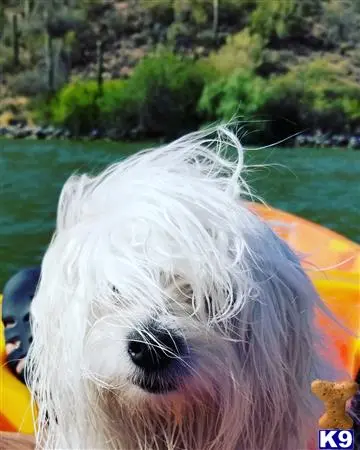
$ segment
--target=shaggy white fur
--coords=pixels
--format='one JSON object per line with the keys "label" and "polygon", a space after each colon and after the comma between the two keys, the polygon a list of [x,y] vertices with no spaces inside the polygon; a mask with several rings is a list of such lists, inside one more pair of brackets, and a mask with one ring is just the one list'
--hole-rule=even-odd
{"label": "shaggy white fur", "polygon": [[314,437],[321,406],[310,390],[311,381],[317,378],[334,379],[337,375],[320,353],[321,338],[314,325],[314,309],[321,302],[295,254],[262,220],[249,210],[244,199],[249,191],[243,178],[243,149],[235,135],[222,127],[188,135],[168,145],[142,152],[111,166],[97,177],[73,176],[64,186],[59,203],[56,232],[43,260],[41,282],[32,307],[34,339],[28,364],[34,397],[39,406],[38,449],[193,450],[303,450]]}

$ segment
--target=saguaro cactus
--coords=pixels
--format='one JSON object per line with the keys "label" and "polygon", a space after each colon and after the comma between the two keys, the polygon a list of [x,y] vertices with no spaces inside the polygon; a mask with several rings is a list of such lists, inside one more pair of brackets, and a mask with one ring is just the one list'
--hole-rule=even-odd
{"label": "saguaro cactus", "polygon": [[103,92],[103,43],[99,38],[96,43],[97,55],[97,77],[98,91],[98,95],[101,96]]}
{"label": "saguaro cactus", "polygon": [[213,0],[213,31],[214,39],[217,35],[218,28],[219,22],[219,0]]}
{"label": "saguaro cactus", "polygon": [[18,27],[18,17],[15,13],[12,17],[12,35],[13,55],[13,62],[14,66],[19,66],[19,39],[20,35]]}
{"label": "saguaro cactus", "polygon": [[55,90],[55,83],[54,74],[55,74],[54,67],[54,57],[53,40],[52,36],[48,33],[46,33],[45,36],[45,49],[46,53],[47,69],[47,77],[48,91],[52,94]]}
{"label": "saguaro cactus", "polygon": [[33,0],[24,0],[24,15],[27,20],[28,20],[30,16],[34,5],[33,4]]}

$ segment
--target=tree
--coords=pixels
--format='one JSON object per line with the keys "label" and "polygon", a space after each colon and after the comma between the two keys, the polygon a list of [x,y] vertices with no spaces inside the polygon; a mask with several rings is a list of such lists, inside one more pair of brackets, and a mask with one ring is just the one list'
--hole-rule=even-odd
{"label": "tree", "polygon": [[219,23],[219,0],[213,0],[213,31],[214,37],[216,37]]}
{"label": "tree", "polygon": [[257,0],[257,5],[251,16],[251,27],[254,32],[260,34],[263,38],[271,40],[275,38],[284,38],[289,36],[306,34],[309,30],[313,21],[321,15],[323,4],[321,0]]}
{"label": "tree", "polygon": [[357,45],[360,39],[360,0],[331,0],[326,3],[324,7],[324,13],[319,24],[326,41],[332,45],[337,45],[341,42],[346,41],[351,43]]}

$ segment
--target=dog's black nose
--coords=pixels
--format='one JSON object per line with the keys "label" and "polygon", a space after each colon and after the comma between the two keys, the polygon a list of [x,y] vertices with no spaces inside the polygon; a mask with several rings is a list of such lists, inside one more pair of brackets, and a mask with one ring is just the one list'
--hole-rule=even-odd
{"label": "dog's black nose", "polygon": [[147,372],[154,372],[163,370],[169,367],[172,362],[183,354],[184,342],[180,336],[169,330],[160,330],[152,327],[150,328],[146,328],[142,334],[135,332],[130,335],[128,345],[128,352],[133,363]]}

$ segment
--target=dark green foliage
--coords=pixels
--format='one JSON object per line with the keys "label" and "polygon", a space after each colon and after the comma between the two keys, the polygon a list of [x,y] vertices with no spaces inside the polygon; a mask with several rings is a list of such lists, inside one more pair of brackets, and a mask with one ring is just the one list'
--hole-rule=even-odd
{"label": "dark green foliage", "polygon": [[61,90],[51,104],[49,119],[58,125],[64,126],[76,135],[83,135],[88,133],[95,129],[114,129],[115,133],[119,135],[125,134],[125,130],[129,131],[136,123],[136,100],[127,87],[128,82],[123,80],[110,80],[104,81],[102,88],[102,95],[100,96],[97,80],[85,81],[79,81],[68,84]]}
{"label": "dark green foliage", "polygon": [[2,71],[5,71],[9,73],[13,70],[13,53],[11,47],[5,46],[0,44],[0,66]]}
{"label": "dark green foliage", "polygon": [[46,30],[49,35],[54,38],[61,38],[65,36],[68,32],[72,31],[76,31],[83,27],[83,21],[78,18],[79,17],[68,15],[54,15],[47,19],[45,24]]}
{"label": "dark green foliage", "polygon": [[139,103],[136,90],[130,85],[129,80],[113,80],[109,81],[105,81],[103,87],[103,95],[98,99],[97,103],[100,113],[98,124],[94,124],[94,128],[100,128],[110,131],[111,135],[118,138],[127,137],[138,125],[139,107]]}
{"label": "dark green foliage", "polygon": [[76,136],[90,132],[95,125],[100,121],[100,112],[98,102],[98,86],[96,81],[88,81],[86,82],[76,82],[69,84],[62,89],[52,103],[52,118],[55,123],[69,128]]}
{"label": "dark green foliage", "polygon": [[140,62],[129,82],[129,89],[136,93],[139,115],[139,126],[152,136],[164,136],[173,137],[198,125],[200,118],[195,110],[208,75],[205,68],[190,59],[163,52],[149,57]]}
{"label": "dark green foliage", "polygon": [[297,67],[285,74],[264,79],[249,68],[236,70],[231,75],[218,78],[208,72],[208,66],[165,52],[143,59],[129,80],[104,81],[101,95],[96,81],[72,83],[61,90],[52,109],[54,122],[70,128],[75,134],[84,134],[95,128],[111,130],[114,137],[128,137],[135,130],[143,136],[173,138],[199,126],[202,121],[230,120],[236,118],[244,122],[246,131],[258,131],[256,137],[266,144],[287,138],[306,129],[319,127],[323,129],[344,130],[348,125],[354,128],[360,122],[360,86],[342,79],[343,66],[321,59]]}
{"label": "dark green foliage", "polygon": [[258,77],[250,70],[243,70],[239,69],[229,77],[224,77],[206,86],[203,92],[199,105],[200,111],[206,113],[209,120],[221,119],[230,120],[235,116],[240,118],[245,121],[253,119],[253,115],[259,110],[264,103],[266,98],[266,83],[262,78]]}
{"label": "dark green foliage", "polygon": [[17,74],[12,76],[9,86],[12,92],[17,95],[22,95],[31,97],[39,95],[44,94],[48,91],[48,86],[45,72],[42,70],[35,70],[30,70],[22,71]]}
{"label": "dark green foliage", "polygon": [[261,137],[262,142],[269,143],[288,138],[295,133],[310,129],[320,128],[324,130],[342,131],[349,127],[355,129],[360,123],[360,86],[345,79],[342,75],[346,69],[343,64],[336,64],[320,58],[308,64],[295,67],[285,75],[274,76],[267,80],[255,75],[251,70],[238,70],[230,77],[225,77],[210,84],[205,88],[199,105],[201,110],[206,113],[209,120],[228,119],[236,117],[245,121],[247,130],[251,131],[256,129],[262,132]]}
{"label": "dark green foliage", "polygon": [[172,20],[177,22],[186,21],[200,26],[206,24],[213,26],[214,15],[218,14],[220,23],[222,18],[229,19],[232,15],[232,19],[240,19],[242,13],[255,5],[256,0],[219,0],[218,4],[212,0],[140,0],[142,7],[152,12],[153,16],[167,20],[172,16]]}
{"label": "dark green foliage", "polygon": [[310,31],[312,23],[321,16],[322,8],[322,0],[257,0],[257,5],[251,16],[251,27],[253,31],[259,34],[265,39],[271,40],[281,38],[279,39],[293,36],[304,36]]}
{"label": "dark green foliage", "polygon": [[217,51],[210,54],[208,58],[209,64],[218,72],[220,76],[224,75],[228,76],[230,75],[239,69],[254,70],[258,68],[261,64],[264,51],[264,42],[260,35],[256,34],[251,34],[249,29],[245,28],[244,30],[228,37],[225,44]]}
{"label": "dark green foliage", "polygon": [[197,104],[208,76],[206,69],[190,60],[176,56],[170,53],[159,53],[151,56],[143,60],[137,67],[131,78],[127,81],[121,80],[107,81],[103,82],[103,94],[100,96],[96,81],[74,83],[67,86],[58,94],[53,110],[53,116],[56,123],[69,127],[78,134],[86,133],[95,128],[105,127],[112,130],[116,136],[125,136],[135,129],[138,129],[148,136],[155,137],[161,136],[174,137],[200,124],[200,117],[197,111]]}
{"label": "dark green foliage", "polygon": [[310,115],[311,108],[309,107],[312,97],[307,90],[302,80],[294,77],[292,73],[289,77],[288,75],[273,77],[268,81],[265,100],[257,111],[257,118],[264,120],[264,133],[262,137],[264,144],[270,144],[287,139],[294,135],[307,129],[310,125],[311,118]]}

